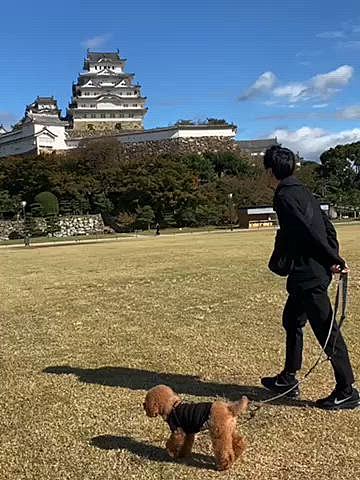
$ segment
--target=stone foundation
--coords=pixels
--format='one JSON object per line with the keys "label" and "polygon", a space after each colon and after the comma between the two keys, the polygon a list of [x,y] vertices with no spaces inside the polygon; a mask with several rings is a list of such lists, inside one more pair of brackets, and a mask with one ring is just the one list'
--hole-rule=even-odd
{"label": "stone foundation", "polygon": [[102,122],[97,121],[92,122],[89,118],[88,121],[77,122],[75,120],[73,129],[67,131],[68,136],[71,138],[82,137],[105,136],[112,136],[125,131],[143,130],[143,126],[142,122],[129,122],[118,120]]}
{"label": "stone foundation", "polygon": [[[69,216],[60,216],[53,219],[53,221],[48,221],[47,219],[39,217],[34,217],[32,220],[32,230],[36,231],[39,234],[48,235],[49,230],[55,230],[52,236],[61,237],[81,235],[102,234],[105,228],[104,223],[100,214],[95,215]],[[8,240],[10,235],[14,232],[20,237],[23,237],[25,232],[25,226],[23,220],[0,220],[0,240]],[[59,228],[54,228],[54,224],[58,227]]]}
{"label": "stone foundation", "polygon": [[223,137],[193,137],[189,138],[179,138],[157,141],[151,141],[132,143],[123,143],[122,146],[126,158],[131,158],[132,155],[142,155],[146,157],[156,156],[166,154],[172,155],[172,156],[188,154],[202,154],[208,152],[214,153],[223,152],[232,152],[242,154],[247,157],[248,156],[245,152],[241,150],[236,141],[231,138]]}

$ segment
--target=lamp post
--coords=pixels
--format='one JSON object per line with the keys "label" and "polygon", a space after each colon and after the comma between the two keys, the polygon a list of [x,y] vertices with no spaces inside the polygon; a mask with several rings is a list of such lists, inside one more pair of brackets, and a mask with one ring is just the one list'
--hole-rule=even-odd
{"label": "lamp post", "polygon": [[24,200],[22,201],[21,202],[22,210],[24,222],[25,222],[25,208],[27,204],[28,203]]}
{"label": "lamp post", "polygon": [[233,193],[230,193],[228,194],[229,206],[230,223],[230,227],[231,231],[233,231],[232,216],[232,201]]}
{"label": "lamp post", "polygon": [[22,202],[21,200],[21,205],[22,209],[24,226],[24,243],[25,247],[28,246],[29,246],[29,240],[28,233],[26,229],[26,212],[25,210],[27,203],[24,199]]}

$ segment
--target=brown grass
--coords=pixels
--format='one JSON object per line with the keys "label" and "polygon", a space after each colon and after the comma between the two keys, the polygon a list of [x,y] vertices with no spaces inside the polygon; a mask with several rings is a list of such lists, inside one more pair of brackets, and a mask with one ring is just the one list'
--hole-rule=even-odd
{"label": "brown grass", "polygon": [[[306,407],[306,403],[328,393],[334,384],[328,365],[318,370],[303,387],[301,403],[272,405],[261,410],[254,420],[246,423],[241,417],[239,426],[249,443],[244,461],[223,475],[214,470],[209,439],[205,434],[196,441],[194,459],[187,463],[176,463],[167,458],[163,448],[168,432],[163,420],[150,421],[141,408],[145,390],[157,383],[167,383],[188,400],[213,399],[220,395],[234,401],[244,393],[255,399],[264,398],[258,377],[277,372],[282,366],[284,340],[280,317],[285,298],[284,281],[269,274],[266,267],[274,232],[232,233],[125,240],[117,243],[0,251],[1,293],[0,480],[131,479],[243,479],[340,480],[360,478],[360,412],[329,413]],[[339,230],[344,254],[352,268],[349,315],[344,329],[355,370],[359,372],[360,362],[359,323],[360,301],[360,227],[342,226]],[[306,341],[305,368],[314,361],[319,349],[308,329]]]}

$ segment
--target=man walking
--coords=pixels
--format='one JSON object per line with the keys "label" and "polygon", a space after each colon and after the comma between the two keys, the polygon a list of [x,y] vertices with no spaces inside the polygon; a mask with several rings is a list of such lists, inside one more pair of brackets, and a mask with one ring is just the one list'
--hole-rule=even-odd
{"label": "man walking", "polygon": [[[283,313],[283,325],[286,332],[286,352],[285,365],[282,372],[273,377],[264,377],[260,380],[266,388],[277,393],[283,393],[293,387],[288,397],[298,397],[300,392],[296,375],[301,368],[303,345],[303,329],[308,319],[319,344],[324,347],[331,325],[333,312],[327,292],[333,274],[349,271],[345,261],[339,255],[339,248],[334,227],[322,211],[318,202],[307,188],[293,176],[296,164],[294,152],[276,145],[266,151],[264,158],[264,167],[272,176],[277,186],[274,198],[274,208],[278,216],[280,241],[276,241],[274,255],[279,258],[284,256],[288,267],[287,290],[289,295]],[[345,342],[335,322],[332,328],[329,340],[325,350],[331,358],[336,384],[335,388],[329,396],[316,401],[316,406],[326,409],[352,409],[360,406],[360,394],[353,385],[355,380]]]}

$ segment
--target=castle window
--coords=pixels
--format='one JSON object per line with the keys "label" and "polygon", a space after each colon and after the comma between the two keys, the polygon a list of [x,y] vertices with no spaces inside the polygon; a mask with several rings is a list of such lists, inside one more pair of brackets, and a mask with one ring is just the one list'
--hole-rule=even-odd
{"label": "castle window", "polygon": [[126,108],[128,107],[128,104],[124,104],[123,107]]}
{"label": "castle window", "polygon": [[110,113],[110,118],[115,118],[115,114],[114,113]]}
{"label": "castle window", "polygon": [[96,105],[94,104],[90,104],[90,108],[96,108]]}
{"label": "castle window", "polygon": [[96,114],[91,114],[91,118],[96,118]]}
{"label": "castle window", "polygon": [[106,118],[106,116],[103,112],[101,115],[101,118]]}

